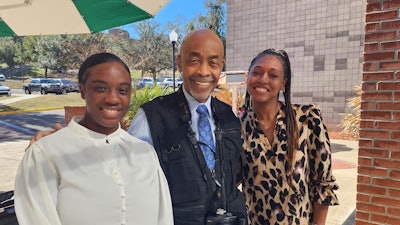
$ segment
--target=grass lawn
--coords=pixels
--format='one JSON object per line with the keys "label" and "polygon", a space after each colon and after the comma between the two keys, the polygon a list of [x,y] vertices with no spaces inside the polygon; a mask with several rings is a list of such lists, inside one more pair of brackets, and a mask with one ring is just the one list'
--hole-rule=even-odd
{"label": "grass lawn", "polygon": [[[46,95],[40,95],[37,97],[30,99],[23,100],[13,103],[8,104],[3,106],[0,105],[0,115],[7,113],[7,114],[12,113],[21,113],[31,111],[39,111],[49,109],[62,109],[66,106],[85,106],[85,101],[80,97],[80,93],[68,93],[64,95],[50,93]],[[140,89],[136,90],[132,90],[132,94],[134,93],[138,94],[142,93],[144,89]],[[6,98],[16,98],[16,96],[11,96],[9,97],[3,97]],[[4,98],[0,98],[1,101]],[[11,81],[12,83],[16,81]]]}
{"label": "grass lawn", "polygon": [[6,86],[10,87],[12,89],[19,89],[23,90],[22,89],[23,84],[28,83],[29,83],[29,80],[24,80],[26,81],[20,80],[12,80],[8,79],[5,81],[1,81],[0,83],[1,83]]}
{"label": "grass lawn", "polygon": [[81,106],[85,105],[85,101],[80,98],[80,93],[70,93],[63,95],[59,95],[53,94],[41,95],[35,98],[24,100],[9,104],[0,108],[0,114],[6,112],[11,112],[20,113],[28,111],[33,111],[49,109],[62,109],[66,106]]}

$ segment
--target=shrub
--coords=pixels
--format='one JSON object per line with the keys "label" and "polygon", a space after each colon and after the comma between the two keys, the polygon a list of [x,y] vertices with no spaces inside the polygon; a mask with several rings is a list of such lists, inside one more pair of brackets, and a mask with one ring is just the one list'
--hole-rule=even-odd
{"label": "shrub", "polygon": [[347,114],[343,114],[343,118],[340,124],[339,125],[343,130],[342,132],[351,136],[356,140],[360,139],[359,138],[360,121],[361,103],[361,94],[362,90],[360,86],[356,86],[354,89],[356,96],[351,98],[347,99],[347,105],[350,110]]}
{"label": "shrub", "polygon": [[[233,93],[231,88],[226,85],[220,85],[213,91],[212,95],[229,105],[232,105],[232,95]],[[236,110],[237,112],[238,108],[244,104],[244,93],[238,92],[236,94]]]}
{"label": "shrub", "polygon": [[144,87],[146,88],[142,89],[139,90],[135,89],[134,88],[131,98],[129,109],[125,117],[122,122],[122,127],[125,129],[129,128],[131,122],[141,105],[149,101],[150,101],[159,96],[165,95],[171,92],[171,89],[169,89],[159,85],[156,85],[151,88]]}

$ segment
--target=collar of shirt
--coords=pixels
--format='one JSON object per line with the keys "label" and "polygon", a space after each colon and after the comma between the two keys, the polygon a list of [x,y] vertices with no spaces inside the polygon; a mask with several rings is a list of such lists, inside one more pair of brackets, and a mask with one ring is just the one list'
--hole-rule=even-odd
{"label": "collar of shirt", "polygon": [[[209,117],[211,128],[214,131],[215,129],[214,119],[212,115],[211,104],[211,95],[210,95],[205,103],[200,103],[195,99],[187,92],[186,92],[185,88],[182,83],[182,89],[185,97],[188,103],[189,108],[191,113],[191,122],[192,122],[191,126],[192,130],[196,133],[197,139],[199,138],[198,133],[198,119],[199,117],[197,112],[196,111],[197,106],[200,104],[205,104],[208,109],[210,117]],[[214,135],[214,133],[213,132],[213,137]],[[214,140],[215,142],[215,137]]]}
{"label": "collar of shirt", "polygon": [[210,95],[205,103],[200,103],[187,92],[186,91],[183,85],[182,84],[182,89],[185,97],[188,103],[189,108],[192,114],[197,114],[196,110],[198,105],[201,104],[207,105],[206,106],[211,116],[211,95]]}
{"label": "collar of shirt", "polygon": [[121,137],[122,127],[121,129],[120,123],[118,129],[112,133],[107,135],[105,134],[99,133],[95,131],[89,129],[85,127],[78,123],[83,119],[83,116],[74,116],[71,120],[68,126],[70,126],[80,135],[85,137],[89,137],[93,140],[99,141],[101,144],[101,142],[105,144],[116,143]]}

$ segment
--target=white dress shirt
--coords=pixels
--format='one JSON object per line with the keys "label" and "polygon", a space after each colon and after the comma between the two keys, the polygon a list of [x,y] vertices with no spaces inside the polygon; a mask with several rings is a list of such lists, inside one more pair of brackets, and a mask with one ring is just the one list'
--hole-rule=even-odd
{"label": "white dress shirt", "polygon": [[[147,142],[153,145],[153,141],[152,139],[148,121],[144,111],[142,108],[140,108],[133,119],[129,128],[127,133],[129,133],[137,138]],[[199,116],[196,109],[199,104],[205,104],[208,109],[210,117],[209,118],[212,132],[215,130],[215,126],[211,108],[211,94],[205,103],[200,103],[189,94],[182,85],[183,92],[188,104],[191,114],[191,126],[192,130],[196,133],[197,140],[199,140],[198,129],[198,122]],[[213,132],[214,144],[215,142],[215,135]]]}

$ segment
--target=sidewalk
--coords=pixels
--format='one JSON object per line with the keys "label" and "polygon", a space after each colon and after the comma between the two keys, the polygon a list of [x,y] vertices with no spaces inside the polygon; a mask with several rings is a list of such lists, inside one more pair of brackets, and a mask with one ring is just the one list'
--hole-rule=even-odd
{"label": "sidewalk", "polygon": [[13,97],[5,97],[0,98],[0,108],[4,105],[10,104],[15,102],[27,99],[35,98],[41,96],[40,94],[33,94],[29,95],[23,94],[15,94],[11,96]]}
{"label": "sidewalk", "polygon": [[336,178],[336,181],[339,186],[339,189],[336,193],[338,197],[340,205],[330,207],[328,213],[327,221],[326,225],[354,225],[354,219],[350,218],[347,220],[348,217],[351,216],[356,206],[356,196],[357,174],[358,152],[358,141],[336,140],[331,140],[332,148],[333,170],[333,174]]}
{"label": "sidewalk", "polygon": [[0,191],[6,191],[13,190],[15,176],[19,165],[19,162],[22,157],[24,153],[24,149],[28,146],[29,142],[27,139],[22,141],[8,142],[0,142]]}
{"label": "sidewalk", "polygon": [[[358,141],[336,140],[331,140],[332,145],[333,171],[335,177],[340,188],[337,192],[340,204],[339,206],[334,206],[329,208],[328,216],[326,225],[350,225],[354,224],[354,219],[348,223],[347,218],[352,214],[355,209],[356,199],[357,164],[358,156]],[[13,188],[16,171],[20,160],[23,156],[25,147],[28,145],[29,141],[19,141],[15,142],[4,142],[0,143],[0,191],[12,190]]]}

